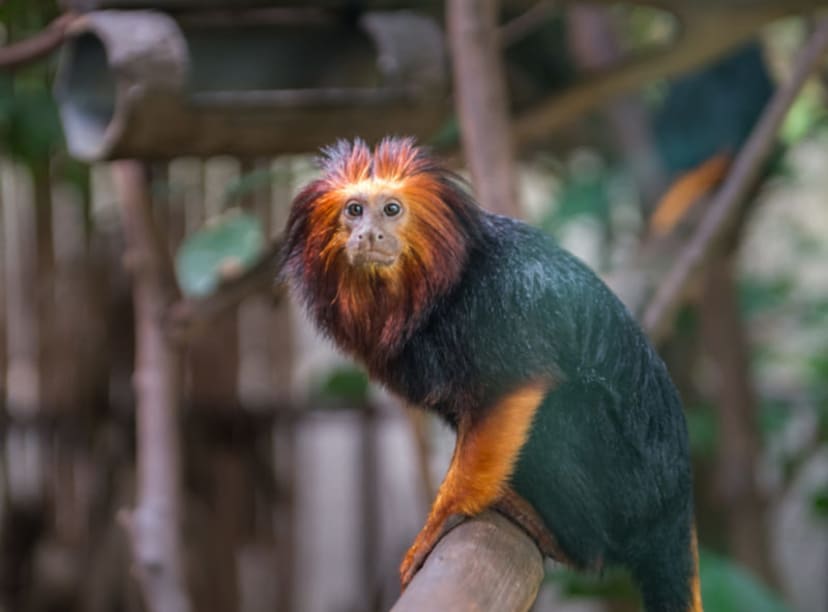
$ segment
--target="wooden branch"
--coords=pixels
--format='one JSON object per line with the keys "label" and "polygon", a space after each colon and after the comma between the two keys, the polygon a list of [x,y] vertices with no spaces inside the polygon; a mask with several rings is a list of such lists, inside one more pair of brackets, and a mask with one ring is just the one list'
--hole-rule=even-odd
{"label": "wooden branch", "polygon": [[736,264],[733,254],[719,249],[706,267],[704,277],[704,293],[700,308],[702,346],[713,372],[711,392],[718,405],[715,411],[719,443],[716,450],[714,478],[717,499],[722,516],[728,550],[734,559],[750,570],[766,584],[775,588],[780,586],[771,558],[769,538],[767,533],[768,501],[757,473],[762,459],[762,435],[759,424],[758,398],[751,370],[750,353],[744,317],[739,301]]}
{"label": "wooden branch", "polygon": [[220,285],[216,292],[206,297],[197,299],[186,298],[178,301],[170,306],[165,322],[165,327],[170,338],[178,344],[189,341],[209,327],[211,322],[252,295],[269,292],[275,297],[280,296],[282,289],[277,283],[282,263],[281,255],[283,241],[280,237],[274,241],[264,254],[258,263],[239,277],[227,280]]}
{"label": "wooden branch", "polygon": [[479,200],[484,208],[493,212],[519,217],[520,213],[514,157],[498,25],[499,0],[448,0],[446,22],[452,53],[455,101],[461,129],[462,144]]}
{"label": "wooden branch", "polygon": [[490,511],[462,523],[443,537],[393,608],[392,612],[419,612],[423,610],[450,610],[454,612],[515,612],[529,610],[535,600],[544,574],[542,557],[534,542],[518,527],[501,515]]}
{"label": "wooden branch", "polygon": [[508,47],[522,39],[540,26],[552,13],[556,8],[556,3],[552,0],[539,0],[523,13],[500,26],[499,31],[500,43],[503,48]]}
{"label": "wooden branch", "polygon": [[828,17],[817,20],[817,27],[804,48],[795,60],[793,73],[789,81],[777,90],[735,161],[731,171],[721,188],[714,197],[705,215],[694,234],[681,252],[675,264],[661,283],[654,297],[646,309],[643,318],[643,326],[655,343],[660,341],[671,326],[676,313],[685,296],[688,286],[737,219],[740,205],[763,169],[775,145],[778,131],[798,93],[810,75],[819,67],[821,60],[828,49]]}
{"label": "wooden branch", "polygon": [[820,4],[814,0],[793,0],[789,2],[752,2],[750,9],[713,3],[702,6],[692,2],[664,2],[664,8],[675,12],[681,22],[681,32],[672,47],[657,49],[584,77],[566,90],[549,98],[517,118],[513,125],[514,142],[520,150],[544,139],[553,131],[569,124],[584,113],[597,107],[608,99],[637,89],[658,79],[675,76],[700,66],[748,40],[764,25],[783,16],[814,8]]}
{"label": "wooden branch", "polygon": [[188,612],[191,608],[185,582],[181,536],[181,486],[178,411],[181,359],[163,332],[162,315],[177,291],[169,270],[169,261],[159,243],[151,213],[152,207],[144,168],[134,160],[113,164],[115,183],[118,190],[133,279],[133,296],[135,309],[136,353],[134,380],[136,399],[137,461],[138,482],[136,508],[121,515],[131,541],[136,573],[149,612]]}
{"label": "wooden branch", "polygon": [[59,47],[64,39],[66,30],[77,17],[74,13],[67,13],[58,17],[41,31],[26,39],[0,48],[0,70],[12,70],[22,67],[47,55]]}

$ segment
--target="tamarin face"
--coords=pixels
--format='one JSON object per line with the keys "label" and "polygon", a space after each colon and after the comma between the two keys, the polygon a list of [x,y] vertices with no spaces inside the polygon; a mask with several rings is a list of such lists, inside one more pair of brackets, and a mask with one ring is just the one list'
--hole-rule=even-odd
{"label": "tamarin face", "polygon": [[403,239],[401,233],[410,215],[399,194],[389,185],[374,181],[368,181],[353,186],[341,212],[339,223],[345,238],[344,249],[351,266],[390,266],[397,262],[402,251]]}
{"label": "tamarin face", "polygon": [[479,232],[480,210],[465,190],[461,179],[438,164],[410,139],[384,139],[372,150],[362,141],[342,141],[323,151],[321,177],[307,185],[294,200],[288,223],[286,273],[322,326],[342,344],[361,354],[401,343],[436,296],[446,292],[460,277]]}

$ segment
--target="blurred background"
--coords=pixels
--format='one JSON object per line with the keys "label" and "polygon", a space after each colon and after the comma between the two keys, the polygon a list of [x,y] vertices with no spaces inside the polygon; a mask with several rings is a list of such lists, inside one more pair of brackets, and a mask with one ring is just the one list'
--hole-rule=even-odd
{"label": "blurred background", "polygon": [[[828,30],[817,0],[664,0],[660,2],[459,1],[95,1],[0,0],[0,598],[1,612],[158,610],[147,590],[154,559],[179,579],[184,609],[213,612],[386,610],[398,597],[397,565],[420,526],[452,452],[454,434],[430,416],[408,410],[321,339],[276,282],[278,242],[292,197],[314,175],[313,152],[336,138],[412,133],[474,182],[483,205],[539,225],[598,271],[640,319],[666,361],[683,398],[691,436],[705,606],[709,612],[828,611],[828,68]],[[637,597],[624,574],[576,575],[550,563],[535,611],[637,611]],[[141,520],[160,498],[168,501],[158,525]],[[773,98],[777,122],[766,113]]]}

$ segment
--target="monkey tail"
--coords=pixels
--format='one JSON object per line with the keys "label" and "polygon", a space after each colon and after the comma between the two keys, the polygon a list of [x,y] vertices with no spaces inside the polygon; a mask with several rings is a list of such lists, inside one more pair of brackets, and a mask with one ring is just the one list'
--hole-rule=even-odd
{"label": "monkey tail", "polygon": [[643,560],[632,567],[634,579],[640,587],[646,612],[703,612],[699,574],[698,552],[695,525],[682,528],[683,533],[676,533],[675,528],[661,533],[653,533],[650,542],[649,552]]}

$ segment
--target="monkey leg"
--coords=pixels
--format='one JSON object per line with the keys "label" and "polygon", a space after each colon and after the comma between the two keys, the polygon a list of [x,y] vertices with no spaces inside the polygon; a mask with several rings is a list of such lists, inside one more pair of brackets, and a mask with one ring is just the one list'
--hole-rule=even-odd
{"label": "monkey leg", "polygon": [[525,385],[504,396],[486,412],[483,418],[476,421],[469,419],[461,420],[454,452],[448,471],[438,493],[427,520],[402,562],[400,573],[402,588],[406,587],[439,540],[452,526],[449,521],[454,515],[473,516],[493,505],[505,493],[520,450],[527,439],[534,415],[551,385],[545,381]]}
{"label": "monkey leg", "polygon": [[576,566],[561,549],[555,537],[548,529],[532,505],[510,487],[508,487],[502,496],[495,503],[493,508],[523,529],[534,541],[543,555],[553,558],[557,561],[572,566]]}

